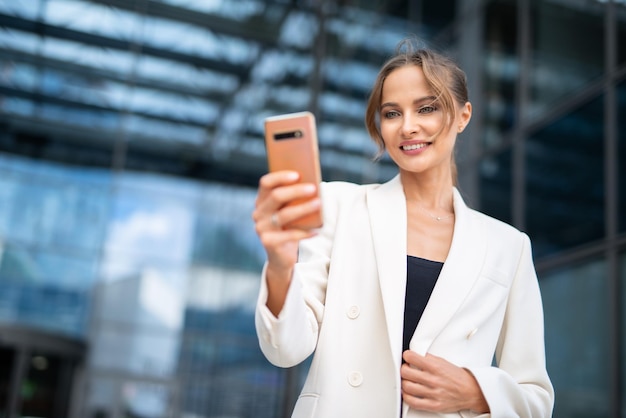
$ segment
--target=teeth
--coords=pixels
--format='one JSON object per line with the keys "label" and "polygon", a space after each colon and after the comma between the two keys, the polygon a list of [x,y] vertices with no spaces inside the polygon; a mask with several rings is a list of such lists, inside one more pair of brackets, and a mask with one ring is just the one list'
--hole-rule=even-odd
{"label": "teeth", "polygon": [[421,143],[417,144],[407,145],[400,147],[404,150],[406,150],[406,151],[419,149],[427,146],[429,144],[425,143]]}

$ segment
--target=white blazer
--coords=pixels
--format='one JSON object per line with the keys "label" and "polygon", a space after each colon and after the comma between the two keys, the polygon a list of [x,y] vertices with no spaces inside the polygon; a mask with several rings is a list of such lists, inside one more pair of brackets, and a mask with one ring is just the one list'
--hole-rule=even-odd
{"label": "white blazer", "polygon": [[410,343],[410,349],[422,354],[431,353],[470,370],[476,378],[490,407],[491,413],[480,415],[469,411],[447,414],[436,414],[412,410],[401,402],[400,376],[407,253],[406,201],[398,175],[386,184],[360,185],[340,182],[322,183],[324,225],[318,236],[301,242],[299,256],[285,304],[277,319],[266,308],[267,292],[264,271],[259,294],[255,322],[262,352],[272,364],[282,367],[296,366],[314,352],[310,369],[292,418],[392,418],[441,417],[546,418],[551,416],[555,394],[545,367],[543,308],[528,237],[512,227],[467,207],[456,188],[454,192],[455,225],[451,248],[432,294]]}

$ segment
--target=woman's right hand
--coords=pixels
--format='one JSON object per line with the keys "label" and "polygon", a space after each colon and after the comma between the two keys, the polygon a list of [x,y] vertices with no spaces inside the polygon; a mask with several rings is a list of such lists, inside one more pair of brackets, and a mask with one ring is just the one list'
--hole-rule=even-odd
{"label": "woman's right hand", "polygon": [[319,197],[297,204],[286,206],[292,201],[314,196],[319,185],[308,183],[298,183],[299,175],[296,171],[279,171],[263,175],[259,182],[258,192],[252,217],[255,223],[255,229],[266,252],[268,261],[266,271],[269,295],[268,306],[275,316],[282,308],[294,266],[297,261],[299,241],[314,236],[316,232],[293,228],[289,228],[284,226],[297,219],[315,212],[320,209],[321,201]]}

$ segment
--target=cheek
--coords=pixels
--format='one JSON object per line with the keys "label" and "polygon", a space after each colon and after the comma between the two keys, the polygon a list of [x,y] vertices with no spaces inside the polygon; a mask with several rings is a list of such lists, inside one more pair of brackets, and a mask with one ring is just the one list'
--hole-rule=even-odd
{"label": "cheek", "polygon": [[390,135],[397,130],[396,124],[394,124],[392,120],[382,120],[380,124],[380,130],[383,137],[384,138],[388,137]]}

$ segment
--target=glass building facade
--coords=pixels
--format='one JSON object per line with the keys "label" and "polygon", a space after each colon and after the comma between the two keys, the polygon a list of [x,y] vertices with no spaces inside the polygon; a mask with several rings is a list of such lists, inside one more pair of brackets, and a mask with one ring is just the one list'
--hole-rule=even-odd
{"label": "glass building facade", "polygon": [[626,417],[626,175],[626,0],[339,1],[279,0],[0,0],[0,417],[81,418],[159,418],[288,417],[307,365],[285,370],[272,367],[260,353],[254,329],[253,312],[264,255],[251,219],[258,179],[266,170],[262,120],[267,116],[310,109],[317,116],[323,179],[378,183],[396,175],[389,158],[371,162],[376,150],[363,125],[365,102],[379,67],[407,34],[455,57],[468,74],[475,117],[457,144],[460,187],[471,206],[525,230],[531,237],[544,302],[548,369],[556,389],[555,418]]}

